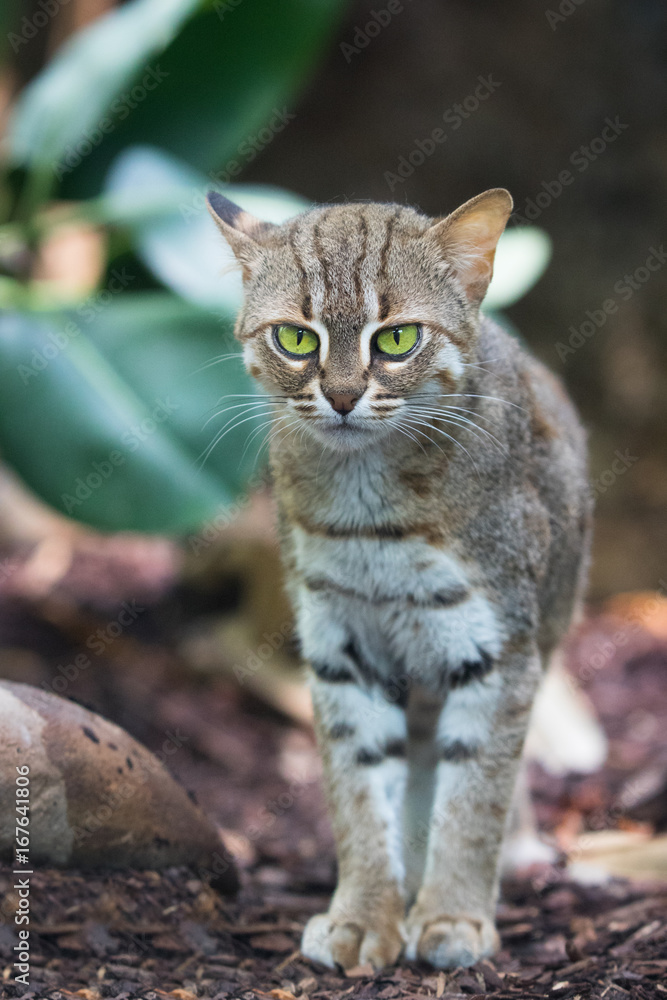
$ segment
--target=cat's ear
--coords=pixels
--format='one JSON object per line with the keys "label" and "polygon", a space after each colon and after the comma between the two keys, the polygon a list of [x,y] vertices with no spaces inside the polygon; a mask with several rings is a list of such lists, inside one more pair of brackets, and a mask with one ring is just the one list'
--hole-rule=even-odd
{"label": "cat's ear", "polygon": [[496,246],[512,211],[513,201],[508,191],[501,188],[488,190],[466,202],[450,215],[436,223],[427,230],[426,236],[436,241],[448,264],[453,267],[471,302],[478,304],[482,301],[492,277]]}
{"label": "cat's ear", "polygon": [[219,193],[211,190],[206,198],[208,208],[216,224],[242,268],[243,279],[247,280],[262,257],[263,250],[257,238],[260,233],[272,228],[271,224],[262,222]]}

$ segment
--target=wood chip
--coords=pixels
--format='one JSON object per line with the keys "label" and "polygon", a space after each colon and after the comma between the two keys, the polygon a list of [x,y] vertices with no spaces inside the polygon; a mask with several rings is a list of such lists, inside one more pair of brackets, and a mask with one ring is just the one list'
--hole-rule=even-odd
{"label": "wood chip", "polygon": [[[301,953],[299,949],[293,951],[275,967],[274,972],[276,974],[280,973],[289,965],[300,957]],[[313,980],[313,984],[317,985],[315,980]]]}
{"label": "wood chip", "polygon": [[249,940],[250,946],[259,950],[275,953],[290,953],[294,951],[294,940],[283,933],[278,932],[276,933],[270,933],[253,935]]}
{"label": "wood chip", "polygon": [[373,967],[370,963],[365,963],[365,964],[354,967],[345,972],[346,977],[351,978],[357,978],[372,977],[375,975],[375,971]]}
{"label": "wood chip", "polygon": [[152,943],[153,947],[157,950],[175,953],[185,953],[191,951],[190,947],[181,940],[172,934],[162,934],[154,937]]}

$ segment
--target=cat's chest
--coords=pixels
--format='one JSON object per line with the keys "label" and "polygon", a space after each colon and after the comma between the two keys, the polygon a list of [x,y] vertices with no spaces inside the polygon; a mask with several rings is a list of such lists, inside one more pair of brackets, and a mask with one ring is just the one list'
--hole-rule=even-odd
{"label": "cat's chest", "polygon": [[428,517],[401,484],[399,472],[388,467],[386,456],[365,454],[363,461],[355,456],[329,472],[318,485],[316,493],[310,495],[305,491],[294,496],[293,510],[296,514],[291,525],[291,547],[299,575],[314,589],[320,584],[334,591],[363,595],[369,602],[402,598],[419,602],[435,600],[437,595],[450,591],[459,593],[468,587],[468,574],[447,546],[434,546],[427,537],[437,527],[438,513],[432,510]]}
{"label": "cat's chest", "polygon": [[344,670],[356,662],[365,664],[372,674],[418,673],[425,681],[483,653],[496,657],[502,640],[495,610],[480,585],[480,571],[473,558],[462,559],[441,537],[436,544],[432,536],[439,525],[436,513],[428,520],[400,484],[400,480],[370,458],[361,469],[352,462],[327,479],[314,494],[294,497],[288,531],[292,570],[291,589],[295,602],[297,626],[305,658]]}
{"label": "cat's chest", "polygon": [[453,553],[432,546],[425,538],[418,535],[400,537],[400,529],[396,529],[396,536],[370,528],[346,534],[344,528],[331,530],[331,535],[316,533],[297,525],[291,530],[293,556],[299,577],[310,591],[346,595],[357,598],[370,606],[395,601],[414,606],[443,606],[460,602],[470,589],[469,573]]}
{"label": "cat's chest", "polygon": [[447,670],[456,670],[463,662],[473,662],[482,655],[494,659],[500,651],[502,636],[495,609],[483,591],[472,583],[468,570],[452,553],[436,549],[423,538],[390,539],[359,537],[319,537],[297,527],[292,532],[295,572],[293,581],[298,629],[305,657],[312,662],[324,663],[336,669],[362,664],[371,676],[417,675],[423,683],[439,686]]}

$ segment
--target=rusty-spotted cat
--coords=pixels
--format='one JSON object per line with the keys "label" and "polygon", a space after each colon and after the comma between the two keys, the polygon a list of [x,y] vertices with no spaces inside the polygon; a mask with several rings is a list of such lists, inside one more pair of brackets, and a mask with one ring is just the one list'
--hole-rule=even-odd
{"label": "rusty-spotted cat", "polygon": [[406,206],[367,203],[317,207],[279,226],[260,222],[216,192],[208,196],[213,217],[242,268],[245,300],[235,327],[247,368],[263,386],[272,415],[270,456],[287,580],[303,655],[311,670],[314,711],[337,847],[340,880],[328,912],[310,919],[302,938],[305,955],[331,966],[388,965],[404,954],[443,967],[471,964],[497,947],[494,913],[498,889],[498,856],[534,693],[547,660],[567,630],[584,588],[591,520],[584,432],[561,384],[512,337],[478,310],[492,275],[495,248],[513,207],[508,191],[495,188],[474,198],[445,218],[431,219]]}

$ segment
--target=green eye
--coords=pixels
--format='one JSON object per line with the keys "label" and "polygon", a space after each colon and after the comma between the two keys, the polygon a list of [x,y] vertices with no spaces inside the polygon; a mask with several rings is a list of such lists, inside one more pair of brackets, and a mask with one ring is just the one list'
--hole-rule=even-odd
{"label": "green eye", "polygon": [[313,354],[317,349],[319,345],[319,339],[313,332],[307,329],[293,325],[280,325],[275,327],[274,336],[279,346],[288,353],[295,355],[303,356]]}
{"label": "green eye", "polygon": [[419,340],[420,333],[418,324],[407,324],[407,325],[388,328],[381,331],[376,339],[376,347],[382,353],[392,356],[404,355],[413,349]]}

